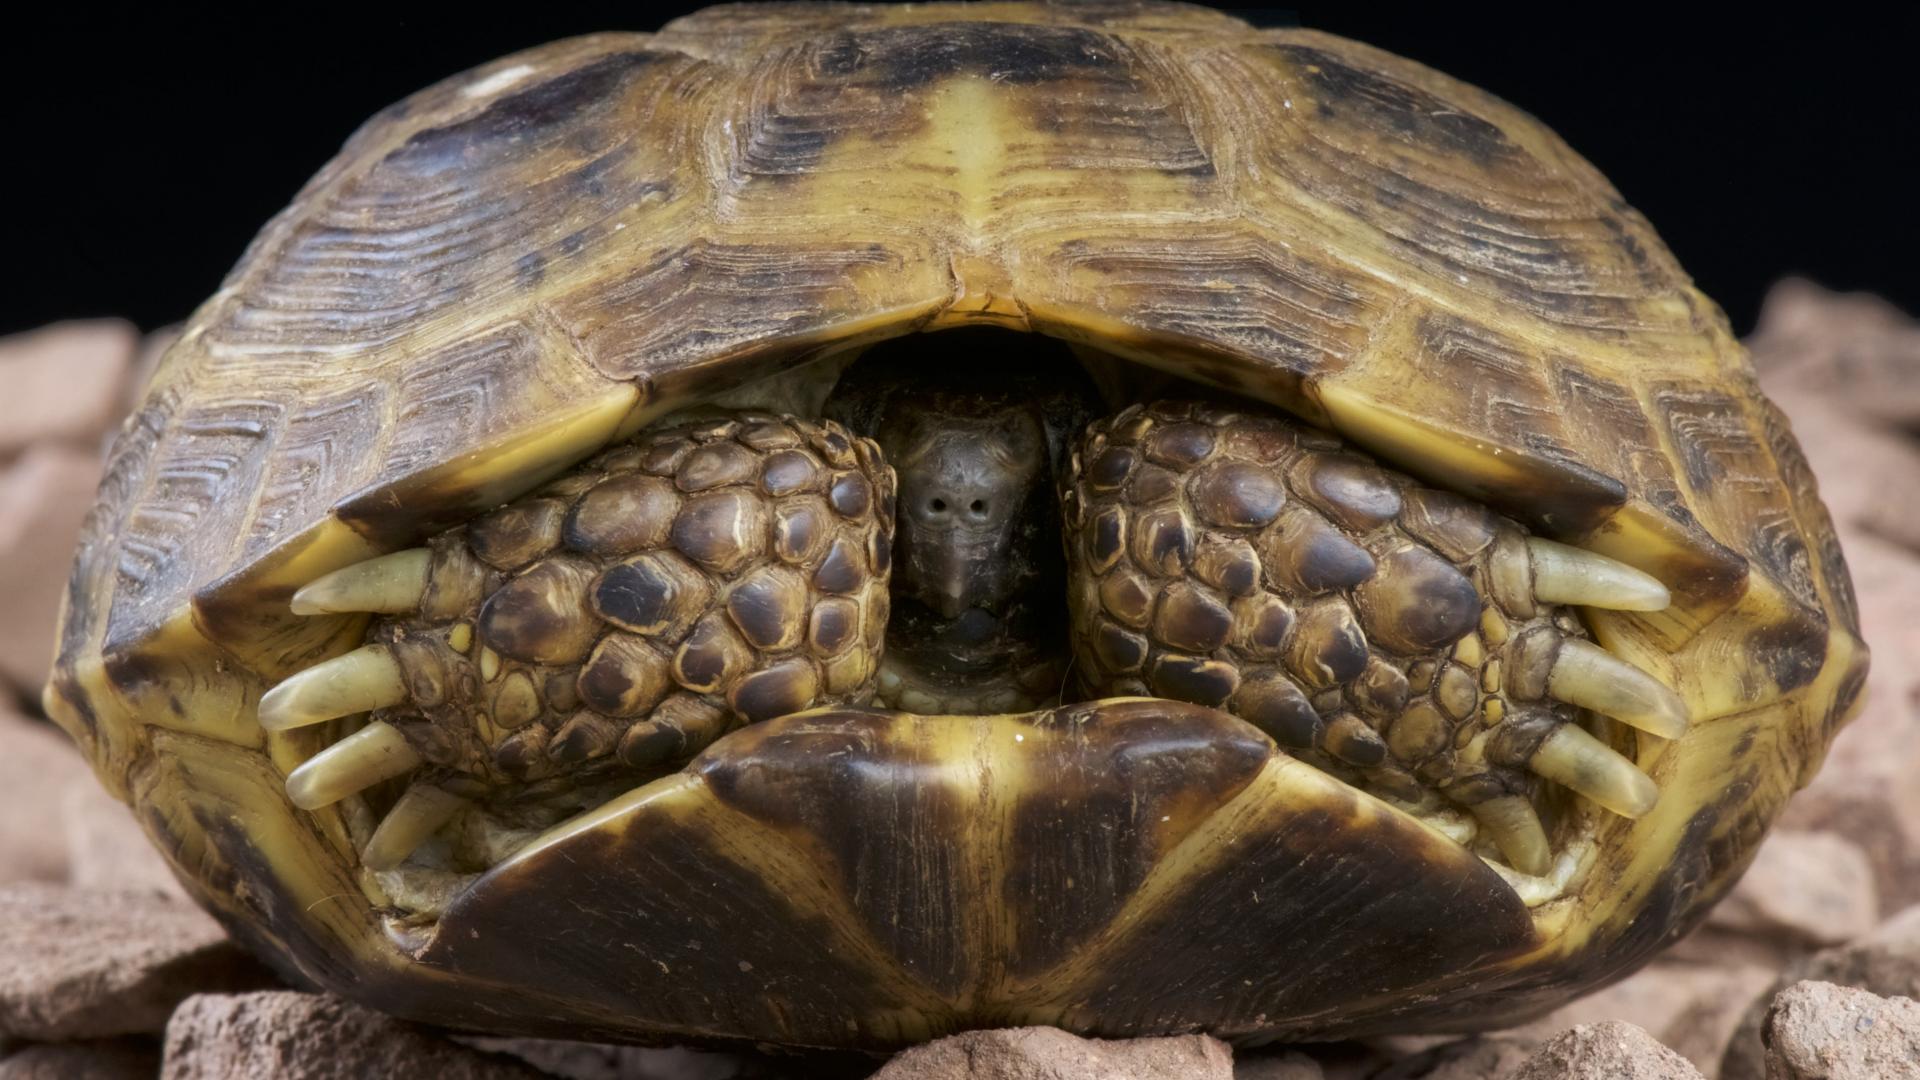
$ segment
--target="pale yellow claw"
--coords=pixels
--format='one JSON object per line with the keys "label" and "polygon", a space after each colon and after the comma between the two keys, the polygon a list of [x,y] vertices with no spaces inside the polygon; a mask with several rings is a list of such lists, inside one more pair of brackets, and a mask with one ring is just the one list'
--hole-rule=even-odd
{"label": "pale yellow claw", "polygon": [[1561,644],[1548,676],[1547,691],[1554,699],[1617,719],[1640,730],[1664,738],[1675,738],[1685,733],[1690,720],[1686,706],[1676,693],[1654,678],[1589,641],[1570,638]]}
{"label": "pale yellow claw", "polygon": [[1614,813],[1637,819],[1652,809],[1659,797],[1659,790],[1652,780],[1633,763],[1575,724],[1564,724],[1546,738],[1528,761],[1528,767],[1537,775],[1568,787]]}
{"label": "pale yellow claw", "polygon": [[286,793],[295,806],[308,810],[319,809],[373,785],[409,772],[420,764],[420,758],[397,729],[384,722],[374,722],[326,749],[294,770],[286,780]]}
{"label": "pale yellow claw", "polygon": [[425,783],[414,783],[389,811],[363,849],[362,861],[367,868],[378,871],[393,869],[402,863],[452,816],[468,804],[468,800],[441,787]]}
{"label": "pale yellow claw", "polygon": [[313,581],[295,593],[290,606],[295,614],[306,616],[334,613],[406,613],[416,610],[428,587],[432,555],[426,548],[414,548],[367,560],[327,574]]}
{"label": "pale yellow claw", "polygon": [[1666,587],[1652,576],[1611,558],[1579,548],[1538,537],[1528,537],[1526,542],[1532,571],[1534,595],[1542,603],[1584,606],[1623,611],[1659,611],[1669,606],[1670,594]]}
{"label": "pale yellow claw", "polygon": [[409,697],[400,666],[385,646],[369,645],[324,662],[289,677],[262,696],[258,711],[259,723],[268,730],[284,730],[405,703]]}
{"label": "pale yellow claw", "polygon": [[1472,805],[1470,809],[1482,828],[1486,830],[1509,864],[1520,872],[1537,876],[1546,874],[1552,863],[1551,847],[1539,816],[1528,799],[1519,795],[1510,795],[1491,799]]}

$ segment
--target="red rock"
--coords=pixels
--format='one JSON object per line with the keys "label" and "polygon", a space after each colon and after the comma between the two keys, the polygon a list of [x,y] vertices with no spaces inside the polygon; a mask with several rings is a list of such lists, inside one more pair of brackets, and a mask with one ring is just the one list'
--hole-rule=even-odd
{"label": "red rock", "polygon": [[1201,1035],[1123,1040],[1084,1039],[1054,1028],[1029,1027],[965,1032],[901,1052],[873,1076],[872,1080],[1232,1080],[1233,1055],[1224,1043]]}
{"label": "red rock", "polygon": [[37,442],[59,442],[96,452],[104,435],[117,423],[121,415],[124,388],[139,337],[133,326],[119,319],[60,323],[0,339],[0,385],[7,389],[0,397],[0,460]]}
{"label": "red rock", "polygon": [[11,684],[17,694],[36,701],[53,659],[57,617],[81,524],[94,499],[101,471],[96,452],[45,444],[33,447],[0,471],[0,682]]}
{"label": "red rock", "polygon": [[1720,1068],[1721,1080],[1759,1080],[1766,1075],[1762,1037],[1770,1001],[1795,983],[1811,980],[1856,988],[1881,996],[1920,998],[1920,905],[1896,914],[1870,934],[1846,945],[1819,952],[1791,966],[1776,982],[1773,990],[1749,1007],[1729,1043]]}
{"label": "red rock", "polygon": [[1576,1027],[1549,1040],[1512,1075],[1508,1080],[1703,1080],[1702,1074],[1687,1061],[1632,1024],[1614,1021]]}
{"label": "red rock", "polygon": [[330,996],[286,991],[272,991],[243,994],[202,994],[185,1000],[167,1025],[162,1076],[166,1080],[226,1080],[237,1077],[273,1077],[277,1080],[353,1080],[375,1077],[434,1078],[438,1080],[534,1080],[546,1076],[514,1058],[479,1051],[420,1027],[403,1023]]}
{"label": "red rock", "polygon": [[1832,292],[1804,279],[1788,278],[1776,284],[1765,299],[1756,331],[1746,342],[1769,394],[1791,389],[1837,400],[1848,412],[1903,427],[1920,419],[1920,325],[1887,301],[1869,294]]}
{"label": "red rock", "polygon": [[52,1042],[160,1032],[177,1003],[195,992],[254,988],[272,984],[271,975],[229,941],[220,927],[201,911],[150,892],[84,892],[37,882],[0,886],[0,970],[0,1037]]}
{"label": "red rock", "polygon": [[59,801],[59,820],[63,823],[69,870],[69,884],[78,889],[146,890],[187,902],[188,896],[161,855],[138,825],[130,809],[89,778],[70,787]]}
{"label": "red rock", "polygon": [[[1528,1025],[1498,1034],[1500,1038],[1522,1049],[1521,1058],[1560,1032],[1574,1027],[1621,1020],[1644,1030],[1710,1076],[1717,1071],[1726,1048],[1750,1005],[1764,1001],[1777,976],[1773,949],[1754,950],[1768,963],[1754,963],[1747,955],[1718,943],[1718,962],[1684,962],[1667,955],[1626,979],[1573,1002]],[[1449,1080],[1463,1080],[1476,1074],[1466,1069],[1434,1074]],[[1483,1075],[1505,1075],[1500,1070]],[[1502,1068],[1511,1068],[1517,1057]]]}
{"label": "red rock", "polygon": [[159,1047],[150,1038],[131,1038],[60,1043],[30,1044],[0,1057],[0,1080],[149,1080],[157,1074],[160,1066]]}
{"label": "red rock", "polygon": [[1897,1077],[1920,1077],[1920,1002],[1904,997],[1885,998],[1862,990],[1816,981],[1801,981],[1773,1000],[1764,1025],[1767,1080],[1885,1080]]}
{"label": "red rock", "polygon": [[66,792],[82,786],[94,786],[93,774],[66,736],[50,725],[11,714],[0,701],[0,884],[23,881],[64,882],[70,875],[70,861],[59,818],[62,799]]}
{"label": "red rock", "polygon": [[1764,938],[1784,937],[1808,946],[1838,945],[1873,930],[1878,920],[1878,903],[1873,866],[1865,851],[1845,837],[1829,832],[1808,832],[1780,829],[1767,836],[1749,869],[1729,896],[1711,914],[1710,923],[1715,929]]}

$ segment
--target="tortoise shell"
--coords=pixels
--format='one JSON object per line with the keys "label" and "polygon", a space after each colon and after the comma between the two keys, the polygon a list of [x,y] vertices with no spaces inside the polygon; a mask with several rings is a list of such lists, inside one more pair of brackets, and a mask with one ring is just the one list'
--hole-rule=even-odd
{"label": "tortoise shell", "polygon": [[[652,34],[593,34],[516,54],[424,90],[374,117],[264,230],[168,355],[118,438],[72,574],[48,704],[205,906],[288,976],[423,1021],[548,1035],[881,1047],[984,1024],[1042,1022],[1105,1035],[1200,1030],[1245,1040],[1490,1026],[1543,1010],[1629,971],[1688,928],[1730,887],[1789,794],[1807,781],[1863,682],[1866,661],[1846,569],[1805,460],[1719,312],[1608,183],[1534,118],[1403,58],[1311,30],[1266,30],[1178,4],[987,5],[747,5],[709,9]],[[462,891],[428,924],[391,920],[392,899],[358,863],[347,809],[297,810],[282,784],[319,744],[309,731],[265,732],[255,714],[266,687],[358,642],[365,620],[294,617],[289,597],[322,573],[412,544],[517,496],[684,405],[887,338],[966,325],[1045,334],[1278,407],[1423,480],[1660,578],[1675,602],[1663,613],[1588,612],[1596,639],[1679,691],[1695,721],[1685,736],[1638,751],[1662,801],[1641,819],[1605,818],[1547,901],[1408,815],[1299,763],[1231,715],[1163,700],[1066,707],[1024,717],[915,717],[829,710],[741,729],[687,766],[544,835]]]}

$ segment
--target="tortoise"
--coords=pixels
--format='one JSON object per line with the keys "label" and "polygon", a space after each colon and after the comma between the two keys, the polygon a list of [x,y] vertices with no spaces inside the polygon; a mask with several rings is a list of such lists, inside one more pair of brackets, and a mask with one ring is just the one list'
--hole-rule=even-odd
{"label": "tortoise", "polygon": [[1694,925],[1737,878],[1858,697],[1867,662],[1845,564],[1805,461],[1720,313],[1604,179],[1531,116],[1418,64],[1333,36],[1164,3],[721,6],[646,33],[588,35],[516,54],[426,89],[375,116],[266,228],[167,355],[118,439],[76,557],[47,704],[205,907],[290,981],[450,1027],[579,1038],[883,1049],[974,1026],[1041,1023],[1108,1037],[1203,1030],[1240,1043],[1482,1028],[1532,1016],[1628,972]]}

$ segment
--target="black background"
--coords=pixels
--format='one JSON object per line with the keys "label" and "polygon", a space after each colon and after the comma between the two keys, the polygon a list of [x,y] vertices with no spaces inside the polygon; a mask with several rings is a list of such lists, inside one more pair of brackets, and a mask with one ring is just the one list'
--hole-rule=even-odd
{"label": "black background", "polygon": [[[9,27],[0,86],[7,152],[0,152],[0,210],[6,220],[0,333],[63,317],[120,314],[148,328],[179,320],[215,288],[251,236],[366,116],[422,85],[518,48],[600,28],[649,29],[693,5],[516,4],[438,14],[306,4],[297,13],[188,16],[77,11],[49,27]],[[1834,288],[1876,290],[1920,312],[1920,191],[1913,162],[1920,146],[1920,17],[1811,6],[1734,15],[1593,8],[1580,17],[1499,11],[1447,4],[1395,12],[1372,4],[1230,9],[1262,25],[1302,24],[1362,39],[1480,85],[1538,115],[1598,166],[1652,221],[1705,291],[1726,307],[1739,333],[1750,330],[1767,284],[1785,273],[1802,273]]]}

